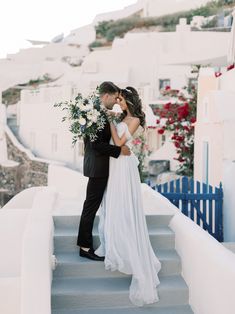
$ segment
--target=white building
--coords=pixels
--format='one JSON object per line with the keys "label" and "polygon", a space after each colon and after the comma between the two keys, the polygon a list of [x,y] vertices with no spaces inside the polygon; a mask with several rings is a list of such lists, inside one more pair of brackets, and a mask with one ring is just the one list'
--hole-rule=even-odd
{"label": "white building", "polygon": [[[60,115],[56,116],[55,109],[51,110],[53,104],[65,95],[69,98],[77,92],[86,94],[95,89],[102,81],[111,80],[121,87],[125,87],[129,85],[135,86],[139,91],[145,106],[159,103],[160,88],[164,88],[165,85],[171,85],[172,88],[179,89],[186,85],[190,79],[194,80],[194,74],[191,74],[191,63],[201,63],[211,62],[217,64],[217,59],[221,65],[226,61],[226,56],[229,34],[214,32],[192,32],[182,19],[176,32],[159,33],[155,32],[130,32],[122,39],[115,39],[111,48],[98,49],[89,54],[85,59],[81,67],[69,68],[61,78],[37,91],[24,91],[18,107],[19,119],[19,136],[25,144],[41,157],[59,160],[65,162],[72,166],[78,167],[78,151],[70,150],[71,137],[67,133],[66,126],[60,123]],[[156,130],[150,130],[151,136],[149,136],[150,145],[155,149],[159,149],[162,144],[162,135],[158,134]],[[169,153],[169,149],[176,149],[172,145],[162,151],[161,156],[165,151],[165,159],[169,159],[170,155],[175,155],[175,151]],[[51,151],[56,137],[58,142],[58,152]],[[43,121],[44,128],[42,131],[40,121],[36,122],[39,116],[48,118]],[[176,161],[171,165],[175,169]],[[158,144],[154,147],[153,142]]]}
{"label": "white building", "polygon": [[66,121],[62,123],[62,119],[66,113],[59,108],[52,106],[57,102],[63,101],[74,98],[74,89],[69,85],[61,87],[48,87],[32,90],[23,90],[21,93],[21,100],[17,105],[17,124],[19,128],[19,136],[23,145],[31,150],[37,156],[52,160],[64,162],[69,166],[76,168],[81,167],[81,160],[79,159],[79,143],[72,147],[72,135],[69,131],[69,123]]}
{"label": "white building", "polygon": [[100,22],[112,20],[117,20],[119,19],[128,17],[135,14],[136,15],[137,14],[141,16],[143,16],[143,14],[144,4],[142,0],[140,0],[135,3],[131,5],[124,7],[123,9],[105,13],[99,14],[94,18],[93,23],[95,25],[96,25]]}
{"label": "white building", "polygon": [[176,13],[176,12],[185,11],[199,7],[206,4],[207,3],[211,1],[209,0],[163,0],[165,1],[159,0],[141,0],[138,2],[142,2],[144,11],[143,16],[146,17],[158,16]]}
{"label": "white building", "polygon": [[[53,126],[54,112],[50,112],[52,104],[59,100],[60,95],[65,95],[69,97],[78,91],[87,94],[103,81],[111,80],[121,87],[132,85],[138,89],[145,106],[159,104],[160,89],[168,85],[176,89],[180,89],[190,81],[195,79],[195,75],[191,73],[191,64],[195,63],[210,64],[217,66],[225,65],[229,33],[215,32],[195,32],[191,30],[185,19],[181,19],[179,25],[177,25],[176,32],[147,32],[135,31],[127,33],[124,38],[116,38],[111,48],[99,48],[90,53],[86,44],[94,39],[94,24],[85,26],[74,31],[60,43],[51,43],[41,48],[33,48],[21,51],[17,54],[9,55],[7,60],[1,60],[0,67],[3,74],[0,79],[0,91],[19,83],[26,82],[48,73],[53,78],[60,77],[57,81],[46,85],[42,89],[31,91],[23,91],[21,102],[17,105],[19,133],[23,143],[41,157],[67,161],[69,165],[77,167],[78,148],[74,151],[69,148],[65,153],[59,143],[65,143],[68,148],[72,139],[61,126],[58,118]],[[136,10],[140,10],[140,5],[147,5],[152,8],[150,12],[154,12],[154,1],[140,1],[122,11],[131,14]],[[155,149],[160,148],[163,142],[163,137],[153,130],[148,132],[152,134],[149,139]],[[34,122],[38,116],[44,116],[48,118],[44,120],[45,132],[40,131],[41,125]],[[68,63],[77,59],[84,61],[81,66],[71,67]],[[166,158],[170,155],[168,151],[163,149],[161,155],[165,150]],[[189,1],[190,5],[194,5],[195,1]],[[56,143],[58,143],[57,151],[55,152]],[[185,1],[177,3],[181,6]],[[50,134],[45,140],[45,134]],[[157,145],[153,145],[154,141]]]}
{"label": "white building", "polygon": [[18,84],[26,83],[30,80],[34,80],[43,77],[43,75],[47,74],[54,79],[63,76],[64,74],[75,69],[70,64],[80,64],[89,52],[88,46],[75,47],[68,43],[51,43],[42,48],[32,48],[20,50],[20,52],[15,54],[9,54],[6,59],[0,59],[0,91],[3,91]]}
{"label": "white building", "polygon": [[234,146],[235,136],[235,70],[225,71],[222,76],[216,78],[213,69],[208,68],[201,70],[199,81],[199,94],[197,108],[197,120],[195,128],[195,161],[194,165],[195,169],[194,175],[194,179],[218,187],[220,182],[222,182],[224,193],[224,221],[225,241],[235,241],[235,212],[234,208],[235,203],[234,186],[235,164],[235,150]]}
{"label": "white building", "polygon": [[190,65],[196,63],[212,63],[215,65],[224,65],[226,62],[226,56],[229,39],[229,33],[215,32],[197,32],[191,31],[189,25],[185,25],[185,19],[181,19],[176,32],[143,32],[139,31],[127,33],[123,39],[119,38],[115,39],[111,48],[105,48],[97,49],[87,56],[81,68],[81,72],[77,79],[77,83],[80,82],[80,88],[85,90],[89,88],[93,88],[99,83],[104,80],[110,79],[122,86],[129,84],[141,89],[145,100],[150,103],[156,101],[159,96],[159,88],[169,84],[174,88],[179,89],[186,84],[190,78],[194,78],[194,75],[190,73],[191,67]]}
{"label": "white building", "polygon": [[93,24],[88,24],[90,25],[86,25],[77,29],[72,30],[68,36],[66,38],[65,36],[64,42],[68,43],[72,43],[77,44],[84,45],[86,46],[93,42],[96,38],[96,33],[95,28]]}
{"label": "white building", "polygon": [[209,0],[154,0],[138,0],[137,2],[131,5],[124,8],[125,9],[110,12],[97,15],[92,23],[95,25],[103,21],[116,20],[128,17],[132,15],[138,15],[142,17],[156,17],[164,15],[176,13],[181,11],[185,11],[196,8],[201,7],[199,6],[204,5],[211,1]]}

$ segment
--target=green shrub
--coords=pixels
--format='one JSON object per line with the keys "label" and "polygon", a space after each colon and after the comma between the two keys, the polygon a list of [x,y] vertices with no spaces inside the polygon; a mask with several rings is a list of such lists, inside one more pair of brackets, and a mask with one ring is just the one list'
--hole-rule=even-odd
{"label": "green shrub", "polygon": [[92,42],[89,46],[90,49],[98,47],[102,47],[103,45],[103,43],[99,41],[95,40],[97,41]]}
{"label": "green shrub", "polygon": [[110,27],[110,23],[114,21],[112,20],[108,21],[105,21],[99,22],[97,26],[96,27],[96,33],[97,37],[105,37],[107,32],[108,31]]}

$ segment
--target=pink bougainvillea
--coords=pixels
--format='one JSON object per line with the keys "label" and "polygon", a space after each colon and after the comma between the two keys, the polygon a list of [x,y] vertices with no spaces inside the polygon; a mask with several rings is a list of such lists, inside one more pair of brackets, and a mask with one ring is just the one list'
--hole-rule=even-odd
{"label": "pink bougainvillea", "polygon": [[[173,89],[168,85],[162,92],[162,96],[174,97],[175,100],[174,103],[169,101],[160,108],[155,111],[158,117],[159,117],[156,122],[159,127],[157,131],[159,134],[163,134],[167,130],[172,132],[171,139],[176,149],[178,156],[174,158],[174,159],[179,161],[180,165],[177,171],[178,174],[191,176],[193,175],[194,153],[194,125],[196,122],[196,115],[197,93],[196,87],[192,85],[185,87],[180,91],[177,89]],[[161,123],[164,118],[164,127]],[[198,69],[199,72],[199,66]]]}

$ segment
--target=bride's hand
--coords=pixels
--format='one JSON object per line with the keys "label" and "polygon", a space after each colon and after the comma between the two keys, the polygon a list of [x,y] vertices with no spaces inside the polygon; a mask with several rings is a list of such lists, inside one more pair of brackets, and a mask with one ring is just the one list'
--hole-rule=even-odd
{"label": "bride's hand", "polygon": [[121,146],[121,155],[128,156],[132,155],[131,154],[130,148],[128,146],[124,145],[125,146]]}
{"label": "bride's hand", "polygon": [[106,108],[104,110],[107,116],[116,117],[120,116],[122,114],[119,112],[117,112],[109,110]]}
{"label": "bride's hand", "polygon": [[107,110],[106,112],[106,116],[107,116],[109,122],[112,123],[117,120],[117,119],[119,115],[118,113]]}
{"label": "bride's hand", "polygon": [[108,109],[107,114],[108,116],[115,117],[117,116],[117,113],[109,110]]}

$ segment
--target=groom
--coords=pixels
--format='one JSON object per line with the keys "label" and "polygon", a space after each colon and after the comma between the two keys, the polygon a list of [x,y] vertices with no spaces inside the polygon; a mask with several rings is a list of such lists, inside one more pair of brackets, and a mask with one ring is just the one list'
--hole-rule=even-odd
{"label": "groom", "polygon": [[[120,154],[128,156],[130,155],[130,149],[126,146],[121,147],[109,144],[111,136],[110,126],[107,117],[104,129],[98,132],[98,137],[93,143],[88,139],[84,140],[85,147],[84,164],[83,168],[85,176],[89,177],[86,194],[86,198],[83,207],[79,228],[77,240],[77,245],[80,246],[80,256],[95,260],[104,261],[104,256],[100,257],[94,253],[92,238],[92,233],[93,225],[96,213],[100,206],[107,183],[109,174],[109,157],[118,158]],[[118,98],[120,90],[113,82],[103,82],[99,87],[99,95],[102,106],[108,109],[112,109]]]}

